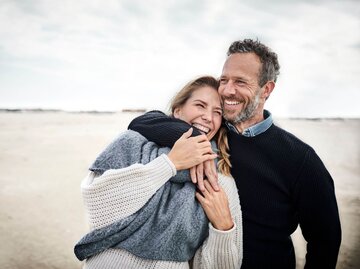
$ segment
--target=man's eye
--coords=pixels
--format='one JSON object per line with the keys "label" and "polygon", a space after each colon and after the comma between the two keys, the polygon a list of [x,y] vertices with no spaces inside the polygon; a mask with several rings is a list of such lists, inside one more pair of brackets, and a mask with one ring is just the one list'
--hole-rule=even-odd
{"label": "man's eye", "polygon": [[245,82],[241,80],[236,80],[235,82],[238,84],[244,84]]}
{"label": "man's eye", "polygon": [[223,78],[221,80],[220,78],[220,83],[223,84],[227,83],[227,80]]}

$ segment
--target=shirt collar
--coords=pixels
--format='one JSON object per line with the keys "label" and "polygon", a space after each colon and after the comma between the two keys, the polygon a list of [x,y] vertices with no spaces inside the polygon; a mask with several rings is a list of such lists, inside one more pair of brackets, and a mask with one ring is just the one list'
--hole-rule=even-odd
{"label": "shirt collar", "polygon": [[[242,135],[248,137],[253,137],[258,135],[266,131],[273,123],[273,121],[272,116],[270,112],[266,110],[265,109],[263,114],[264,116],[264,120],[244,130],[241,134]],[[238,134],[240,134],[240,133],[236,128],[235,126],[228,122],[225,122],[225,123],[229,130],[233,131]]]}

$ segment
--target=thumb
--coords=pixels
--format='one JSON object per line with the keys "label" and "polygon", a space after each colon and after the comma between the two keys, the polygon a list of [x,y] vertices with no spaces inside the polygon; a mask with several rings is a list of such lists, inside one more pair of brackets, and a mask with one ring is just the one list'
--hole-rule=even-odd
{"label": "thumb", "polygon": [[181,137],[181,138],[185,138],[185,139],[190,137],[193,132],[193,128],[191,127],[189,130],[184,133],[183,134]]}

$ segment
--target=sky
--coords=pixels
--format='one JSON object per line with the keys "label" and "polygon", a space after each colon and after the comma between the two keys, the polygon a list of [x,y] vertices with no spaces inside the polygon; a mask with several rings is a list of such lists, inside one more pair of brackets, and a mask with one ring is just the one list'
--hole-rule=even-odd
{"label": "sky", "polygon": [[147,0],[0,0],[0,108],[41,108],[45,109],[118,111],[129,108],[157,109],[166,111],[171,97],[189,81],[201,75],[220,76],[228,47],[233,41],[246,38],[258,39],[278,53],[281,69],[276,87],[265,105],[276,117],[360,117],[360,94],[359,90],[360,68],[360,1],[354,0],[291,0],[221,0]]}

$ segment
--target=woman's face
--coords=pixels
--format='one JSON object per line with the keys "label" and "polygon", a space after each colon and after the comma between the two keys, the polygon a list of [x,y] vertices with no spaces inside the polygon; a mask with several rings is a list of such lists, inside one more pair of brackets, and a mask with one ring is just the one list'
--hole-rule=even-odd
{"label": "woman's face", "polygon": [[222,111],[220,98],[217,92],[214,88],[207,86],[203,86],[194,91],[191,96],[182,107],[176,108],[174,111],[174,117],[182,120],[197,128],[199,131],[207,136],[209,140],[212,139],[220,127],[222,119]]}

